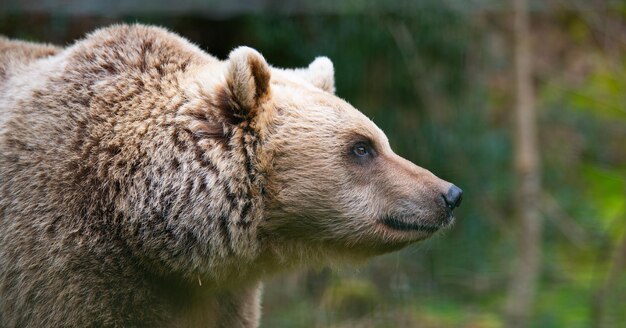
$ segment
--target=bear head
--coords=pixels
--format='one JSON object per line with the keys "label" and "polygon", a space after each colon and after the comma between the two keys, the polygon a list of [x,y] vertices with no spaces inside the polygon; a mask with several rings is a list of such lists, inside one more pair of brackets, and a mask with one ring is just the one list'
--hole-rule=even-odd
{"label": "bear head", "polygon": [[[270,67],[259,53],[251,48],[241,47],[231,51],[226,70],[226,82],[232,109],[260,139],[255,164],[264,177],[264,215],[258,229],[259,237],[269,243],[280,244],[280,252],[286,254],[285,245],[297,245],[301,257],[313,257],[314,253],[325,259],[336,257],[362,258],[395,250],[428,237],[454,222],[453,210],[461,201],[461,189],[394,153],[384,133],[362,113],[334,94],[334,71],[332,62],[327,57],[318,57],[305,69],[281,69]],[[303,249],[316,251],[307,253]]]}

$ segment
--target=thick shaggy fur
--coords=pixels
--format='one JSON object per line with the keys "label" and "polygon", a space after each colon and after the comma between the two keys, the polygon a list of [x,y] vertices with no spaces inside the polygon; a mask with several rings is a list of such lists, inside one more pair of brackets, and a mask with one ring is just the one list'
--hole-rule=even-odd
{"label": "thick shaggy fur", "polygon": [[[159,28],[137,25],[102,28],[67,49],[0,39],[0,327],[188,327],[192,326],[251,327],[258,325],[261,277],[299,265],[326,263],[329,259],[364,258],[396,249],[429,236],[431,232],[395,231],[379,223],[379,219],[394,214],[440,228],[450,222],[438,198],[451,185],[397,156],[390,150],[384,134],[355,109],[334,95],[333,67],[327,58],[318,58],[307,68],[294,70],[272,69],[258,52],[246,47],[235,49],[226,61],[217,60],[179,37]],[[355,134],[376,142],[379,165],[355,164],[346,156]]]}

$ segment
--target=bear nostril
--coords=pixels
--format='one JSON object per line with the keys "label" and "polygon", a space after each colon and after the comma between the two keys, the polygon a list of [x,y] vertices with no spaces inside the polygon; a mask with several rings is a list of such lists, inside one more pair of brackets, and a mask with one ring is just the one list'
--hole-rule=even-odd
{"label": "bear nostril", "polygon": [[454,185],[452,185],[449,189],[447,193],[442,195],[447,205],[450,209],[454,209],[454,208],[459,206],[462,200],[462,195],[463,191],[459,188]]}

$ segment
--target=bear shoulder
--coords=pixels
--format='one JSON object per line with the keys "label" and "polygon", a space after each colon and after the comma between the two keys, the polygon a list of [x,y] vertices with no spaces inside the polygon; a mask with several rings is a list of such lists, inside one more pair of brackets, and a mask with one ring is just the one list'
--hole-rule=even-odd
{"label": "bear shoulder", "polygon": [[13,68],[29,63],[35,60],[55,55],[60,52],[63,48],[48,44],[42,44],[23,41],[15,40],[0,36],[0,83],[5,79]]}
{"label": "bear shoulder", "polygon": [[67,60],[80,69],[103,68],[110,73],[115,74],[122,72],[126,73],[140,71],[142,73],[155,68],[159,76],[176,71],[185,71],[189,66],[205,64],[218,61],[216,58],[203,51],[197,46],[186,39],[163,28],[138,24],[127,25],[121,24],[99,29],[88,35],[84,39],[77,42],[68,49]]}

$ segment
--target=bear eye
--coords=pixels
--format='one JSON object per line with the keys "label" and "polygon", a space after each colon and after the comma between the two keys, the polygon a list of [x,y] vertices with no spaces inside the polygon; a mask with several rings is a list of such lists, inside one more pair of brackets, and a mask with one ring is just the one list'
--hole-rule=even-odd
{"label": "bear eye", "polygon": [[370,147],[366,144],[362,142],[359,142],[353,146],[352,151],[356,156],[360,157],[364,157],[370,155],[371,153]]}

